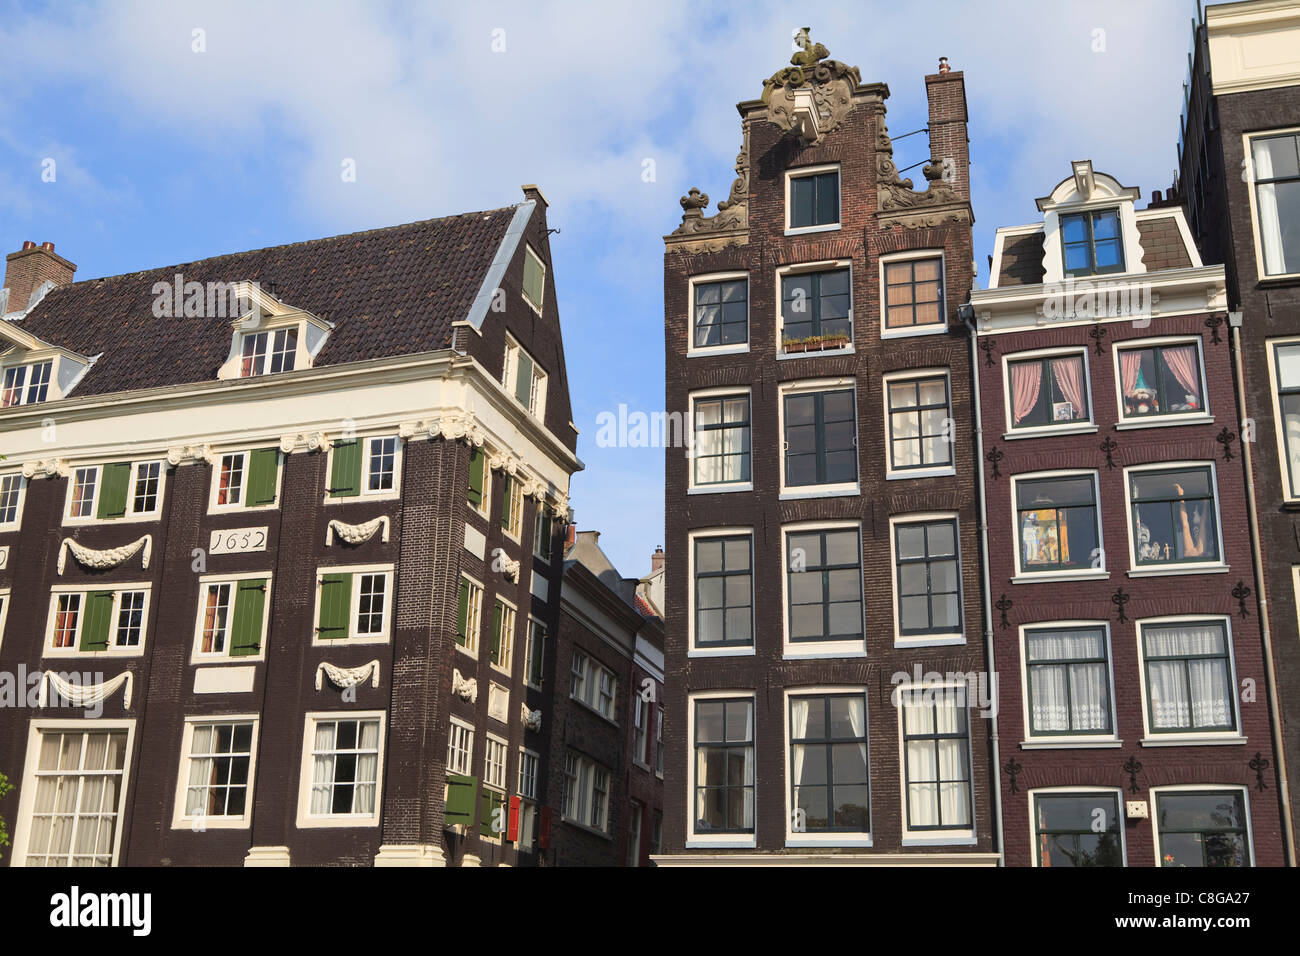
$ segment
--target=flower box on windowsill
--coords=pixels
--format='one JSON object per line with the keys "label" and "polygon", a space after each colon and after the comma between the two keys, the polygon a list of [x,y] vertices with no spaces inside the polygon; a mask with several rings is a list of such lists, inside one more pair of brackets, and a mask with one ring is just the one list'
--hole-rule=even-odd
{"label": "flower box on windowsill", "polygon": [[806,339],[794,340],[783,340],[782,345],[783,351],[788,354],[838,350],[847,347],[850,341],[848,336],[814,336]]}

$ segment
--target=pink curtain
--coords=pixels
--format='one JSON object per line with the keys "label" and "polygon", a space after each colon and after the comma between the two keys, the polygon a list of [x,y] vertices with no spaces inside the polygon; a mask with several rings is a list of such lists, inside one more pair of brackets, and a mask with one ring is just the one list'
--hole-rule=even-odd
{"label": "pink curtain", "polygon": [[1042,371],[1041,363],[1034,361],[1015,364],[1010,366],[1012,385],[1014,422],[1019,423],[1034,407],[1038,400]]}
{"label": "pink curtain", "polygon": [[1141,359],[1141,352],[1137,350],[1120,351],[1120,355],[1123,395],[1128,396],[1133,394],[1140,369]]}
{"label": "pink curtain", "polygon": [[1086,410],[1085,392],[1081,359],[1076,356],[1051,360],[1051,368],[1057,385],[1073,406],[1075,418],[1083,418]]}
{"label": "pink curtain", "polygon": [[1193,404],[1196,409],[1202,408],[1200,392],[1199,370],[1197,366],[1196,351],[1195,347],[1189,345],[1163,349],[1163,357],[1187,395],[1193,396],[1194,400]]}

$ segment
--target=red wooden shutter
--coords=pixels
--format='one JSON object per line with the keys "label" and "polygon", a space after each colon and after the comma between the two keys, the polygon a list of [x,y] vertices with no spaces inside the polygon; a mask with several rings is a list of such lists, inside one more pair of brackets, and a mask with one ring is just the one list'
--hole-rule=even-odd
{"label": "red wooden shutter", "polygon": [[507,832],[506,840],[517,843],[519,831],[519,824],[521,808],[521,801],[519,796],[511,796],[509,799],[509,810]]}

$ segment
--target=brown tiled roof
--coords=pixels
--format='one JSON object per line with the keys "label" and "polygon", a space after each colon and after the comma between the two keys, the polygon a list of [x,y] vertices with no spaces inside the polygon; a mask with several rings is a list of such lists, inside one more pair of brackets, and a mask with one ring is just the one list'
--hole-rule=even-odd
{"label": "brown tiled roof", "polygon": [[999,287],[1022,285],[1035,285],[1043,282],[1044,233],[1040,232],[1004,237],[998,283]]}
{"label": "brown tiled roof", "polygon": [[328,319],[336,325],[313,364],[317,367],[438,349],[448,345],[452,322],[465,318],[512,219],[514,208],[501,208],[233,254],[107,278],[87,280],[52,289],[20,325],[31,335],[90,357],[103,353],[75,389],[75,396],[211,381],[230,351],[233,318],[157,318],[153,314],[155,282],[172,283],[175,275],[200,283],[254,281],[288,305]]}
{"label": "brown tiled roof", "polygon": [[1170,215],[1137,222],[1143,253],[1143,263],[1148,272],[1176,268],[1191,268],[1192,262],[1174,216]]}

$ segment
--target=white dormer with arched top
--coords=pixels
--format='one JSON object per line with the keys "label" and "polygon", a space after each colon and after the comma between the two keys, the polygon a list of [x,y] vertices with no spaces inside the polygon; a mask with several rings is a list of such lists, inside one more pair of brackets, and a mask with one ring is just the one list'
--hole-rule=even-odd
{"label": "white dormer with arched top", "polygon": [[224,380],[251,377],[310,368],[333,328],[333,323],[300,309],[289,306],[253,282],[240,282],[232,285],[232,298],[239,303],[240,316],[232,324],[232,339],[227,359],[218,370],[217,377]]}
{"label": "white dormer with arched top", "polygon": [[0,408],[49,402],[68,396],[97,357],[88,357],[37,338],[10,321],[0,321]]}
{"label": "white dormer with arched top", "polygon": [[1136,187],[1124,187],[1113,177],[1093,170],[1091,160],[1072,162],[1072,175],[1061,182],[1049,196],[1036,200],[1037,208],[1044,213],[1044,282],[1063,282],[1068,275],[1076,279],[1146,273],[1134,204],[1141,194]]}

